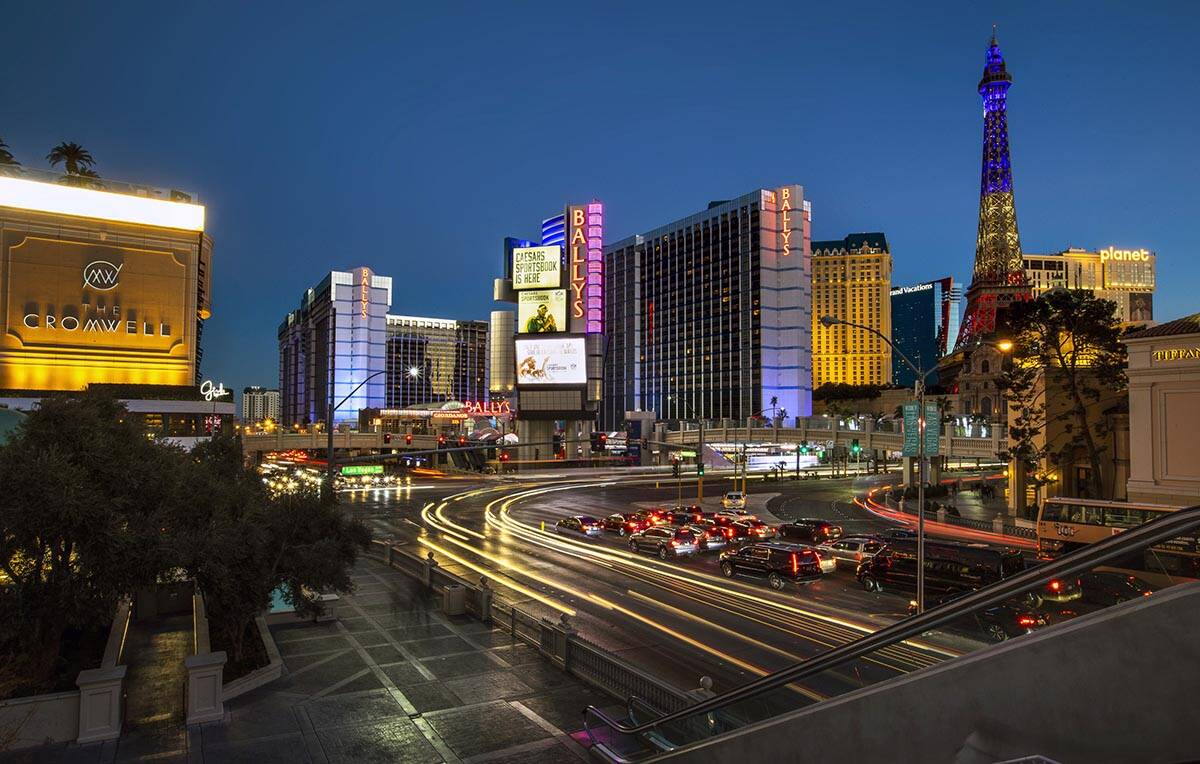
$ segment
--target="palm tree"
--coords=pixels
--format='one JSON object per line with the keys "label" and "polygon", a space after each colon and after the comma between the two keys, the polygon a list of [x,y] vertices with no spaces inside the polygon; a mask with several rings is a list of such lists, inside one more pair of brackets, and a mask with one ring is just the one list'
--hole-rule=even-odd
{"label": "palm tree", "polygon": [[90,152],[75,142],[62,142],[53,148],[46,158],[53,167],[63,164],[67,175],[90,177],[100,177],[91,169],[95,162]]}
{"label": "palm tree", "polygon": [[15,166],[20,166],[20,163],[14,158],[9,149],[9,146],[0,138],[0,165]]}

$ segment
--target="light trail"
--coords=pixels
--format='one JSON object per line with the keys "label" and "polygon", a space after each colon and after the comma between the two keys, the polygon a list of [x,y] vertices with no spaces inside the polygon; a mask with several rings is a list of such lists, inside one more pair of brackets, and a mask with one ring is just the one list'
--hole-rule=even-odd
{"label": "light trail", "polygon": [[[509,578],[503,585],[570,616],[578,615],[575,610],[537,592]],[[496,572],[477,565],[455,554],[449,550],[440,546],[426,538],[419,538],[417,542],[468,568],[486,576],[497,578]]]}

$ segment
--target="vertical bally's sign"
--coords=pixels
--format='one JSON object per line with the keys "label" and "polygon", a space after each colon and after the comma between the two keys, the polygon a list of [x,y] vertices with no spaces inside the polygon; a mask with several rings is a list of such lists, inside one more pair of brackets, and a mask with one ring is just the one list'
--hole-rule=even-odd
{"label": "vertical bally's sign", "polygon": [[363,267],[360,272],[360,314],[363,319],[368,318],[369,308],[371,278],[369,269]]}
{"label": "vertical bally's sign", "polygon": [[792,209],[791,196],[791,188],[785,186],[781,188],[778,195],[779,201],[780,243],[780,256],[786,257],[791,254],[790,239],[792,234],[792,226],[791,213]]}
{"label": "vertical bally's sign", "polygon": [[570,289],[568,311],[571,333],[603,333],[603,205],[597,201],[586,205],[572,205],[567,208],[567,228],[569,285]]}

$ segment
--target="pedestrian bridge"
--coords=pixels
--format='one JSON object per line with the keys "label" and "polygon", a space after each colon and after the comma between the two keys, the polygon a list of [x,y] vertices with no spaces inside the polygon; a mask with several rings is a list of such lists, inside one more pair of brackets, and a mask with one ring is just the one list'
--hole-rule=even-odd
{"label": "pedestrian bridge", "polygon": [[[323,451],[328,448],[328,434],[323,432],[296,433],[280,431],[268,434],[244,434],[242,438],[244,454],[257,460],[266,452],[282,452],[294,450]],[[335,432],[333,436],[334,451],[365,450],[428,450],[437,448],[436,435],[412,435],[412,444],[406,444],[404,434],[391,434],[391,443],[384,443],[384,433]]]}
{"label": "pedestrian bridge", "polygon": [[[891,452],[902,451],[903,437],[900,423],[889,420],[856,419],[840,420],[835,416],[798,417],[793,427],[748,427],[725,421],[705,424],[704,443],[769,443],[792,444],[806,442],[811,446],[818,444],[848,446],[857,439],[865,454],[870,454],[873,449]],[[940,455],[953,459],[968,458],[995,459],[999,453],[1007,450],[1007,428],[1002,424],[988,425],[986,435],[966,434],[957,424],[943,424],[940,439]],[[666,443],[685,445],[698,443],[700,431],[694,423],[686,423],[687,429],[668,431],[665,438]]]}

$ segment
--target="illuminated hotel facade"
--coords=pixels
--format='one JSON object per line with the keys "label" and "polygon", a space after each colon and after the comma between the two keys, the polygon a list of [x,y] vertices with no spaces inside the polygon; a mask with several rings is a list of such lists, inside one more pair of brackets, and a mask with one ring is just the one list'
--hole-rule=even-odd
{"label": "illuminated hotel facade", "polygon": [[892,349],[879,337],[856,328],[840,325],[826,327],[820,323],[820,318],[827,315],[871,327],[887,338],[892,336],[891,288],[892,261],[888,244],[883,232],[849,234],[843,240],[812,241],[812,385],[814,390],[827,383],[841,383],[853,385],[886,385],[892,381]]}
{"label": "illuminated hotel facade", "polygon": [[326,422],[331,395],[335,406],[334,423],[358,425],[361,410],[393,410],[431,403],[487,399],[487,322],[389,315],[392,298],[392,278],[375,274],[370,268],[360,267],[345,271],[333,271],[302,296],[299,308],[289,313],[278,328],[280,363],[280,416],[283,427],[302,426]]}
{"label": "illuminated hotel facade", "polygon": [[24,168],[0,176],[0,394],[0,402],[14,409],[32,409],[44,397],[103,387],[142,417],[150,431],[189,446],[233,416],[233,400],[207,399],[200,392],[201,337],[204,321],[210,316],[212,240],[205,234],[205,210],[190,193],[101,179],[85,179]]}
{"label": "illuminated hotel facade", "polygon": [[608,346],[605,355],[601,425],[607,431],[621,428],[627,411],[653,411],[663,420],[724,420],[743,423],[751,416],[805,416],[811,414],[810,205],[800,185],[759,189],[735,199],[711,203],[705,210],[606,246],[604,317]]}
{"label": "illuminated hotel facade", "polygon": [[1143,323],[1153,320],[1153,295],[1156,285],[1156,255],[1145,249],[1130,250],[1109,247],[1096,251],[1072,248],[1051,254],[1024,254],[1025,273],[1036,296],[1054,288],[1076,289],[1090,291],[1097,297],[1115,302],[1117,318],[1124,323]]}

